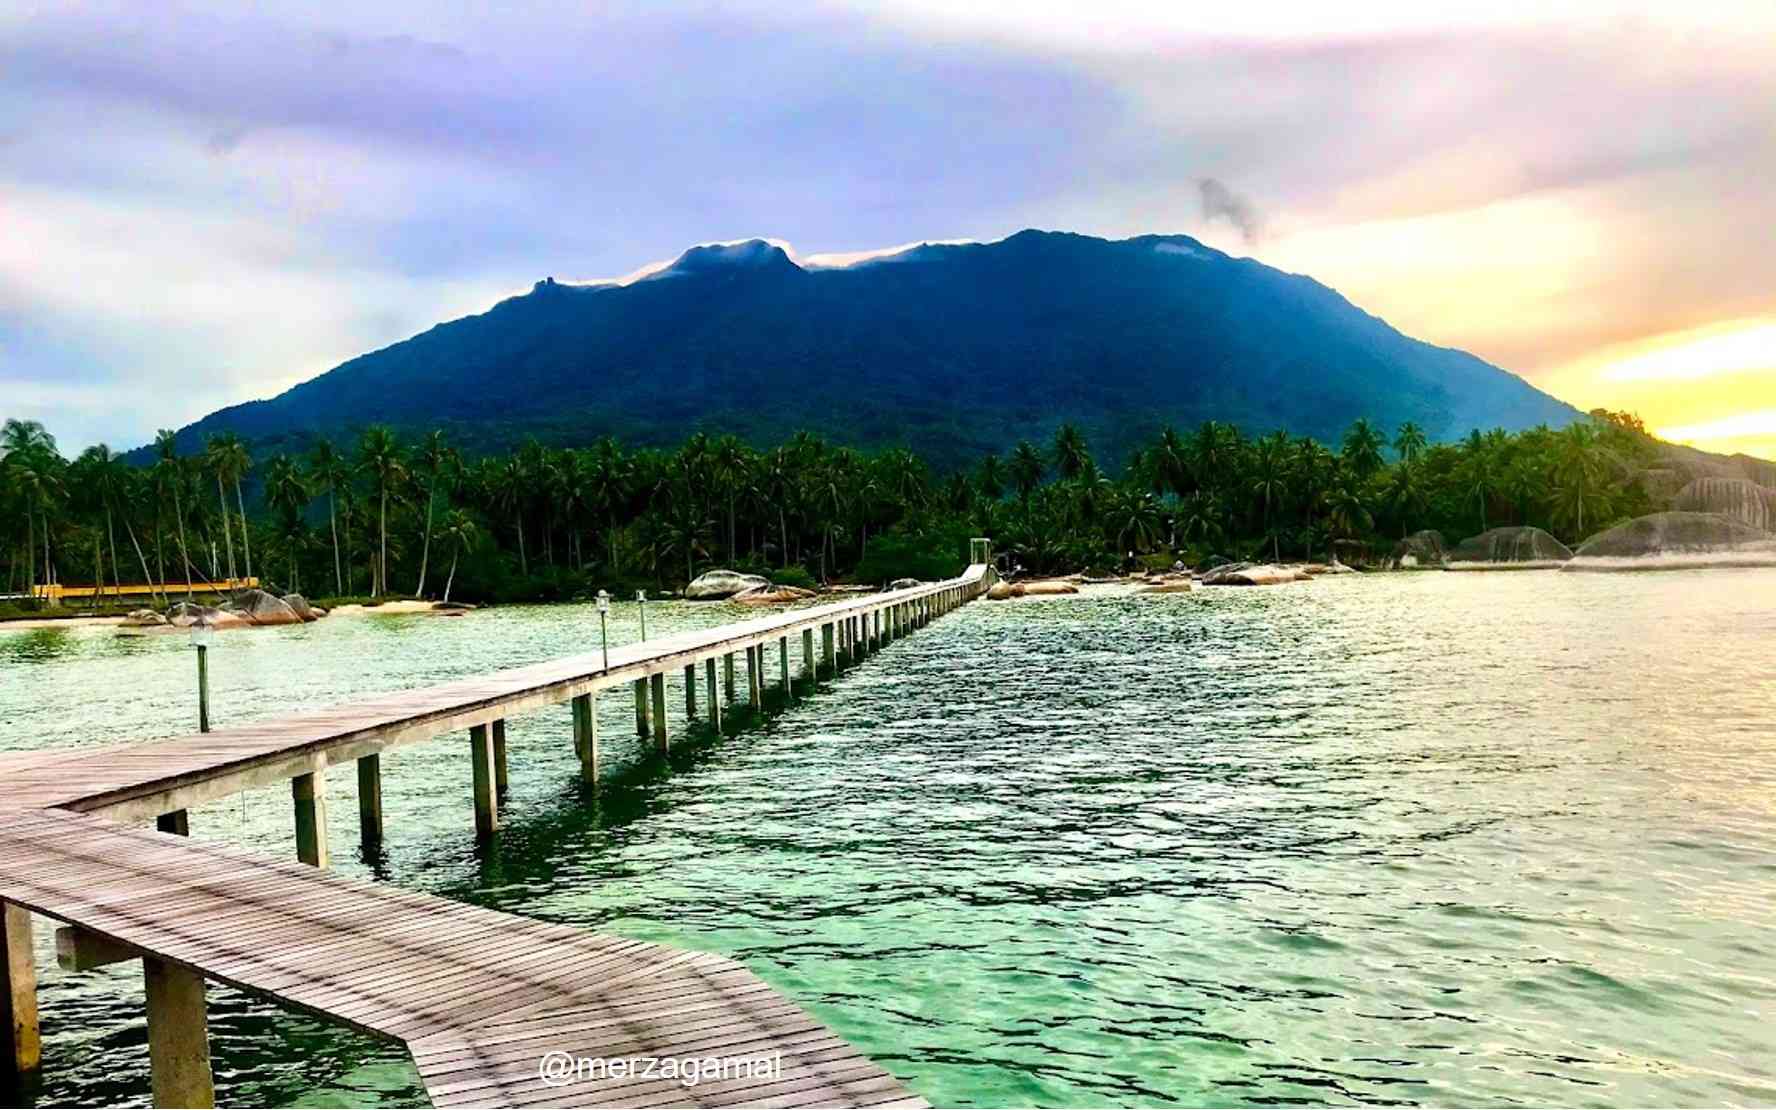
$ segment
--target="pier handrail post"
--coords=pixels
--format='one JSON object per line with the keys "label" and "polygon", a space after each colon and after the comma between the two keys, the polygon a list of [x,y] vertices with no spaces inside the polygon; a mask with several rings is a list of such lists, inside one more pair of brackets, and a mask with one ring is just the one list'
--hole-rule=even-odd
{"label": "pier handrail post", "polygon": [[640,627],[640,640],[645,643],[647,639],[646,612],[647,597],[645,589],[639,589],[636,598],[638,604]]}
{"label": "pier handrail post", "polygon": [[596,596],[596,603],[600,621],[603,670],[608,671],[610,667],[608,653],[608,623],[607,619],[610,602],[610,596],[607,591],[601,589]]}

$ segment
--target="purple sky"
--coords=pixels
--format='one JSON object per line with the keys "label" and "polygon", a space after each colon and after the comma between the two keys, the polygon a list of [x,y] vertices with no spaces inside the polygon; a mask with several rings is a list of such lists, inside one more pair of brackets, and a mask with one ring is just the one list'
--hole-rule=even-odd
{"label": "purple sky", "polygon": [[[263,395],[553,275],[571,280],[621,274],[699,241],[773,235],[808,256],[935,238],[994,238],[1032,225],[1113,236],[1180,231],[1325,281],[1415,335],[1471,349],[1576,401],[1658,407],[1673,398],[1610,384],[1613,362],[1706,329],[1765,328],[1776,313],[1776,5],[1686,3],[1656,7],[1536,5],[1528,17],[1507,6],[1367,5],[1326,23],[1331,7],[1033,3],[993,8],[911,1],[878,7],[732,4],[547,4],[495,19],[472,13],[484,5],[104,4],[0,7],[0,415],[43,419],[70,449],[101,439],[128,447],[221,405]],[[1776,402],[1776,352],[1711,383],[1715,392]],[[1253,208],[1257,236],[1204,215],[1200,180],[1214,177]],[[1705,424],[1713,412],[1676,407],[1670,419]]]}

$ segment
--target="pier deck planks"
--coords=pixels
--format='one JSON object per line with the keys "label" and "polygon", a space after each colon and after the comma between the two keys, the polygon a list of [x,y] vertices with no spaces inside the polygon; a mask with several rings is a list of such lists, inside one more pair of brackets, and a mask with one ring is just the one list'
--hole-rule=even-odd
{"label": "pier deck planks", "polygon": [[[208,733],[72,751],[0,753],[0,898],[224,983],[406,1044],[434,1105],[616,1106],[926,1106],[886,1072],[733,960],[522,918],[105,819],[135,819],[232,793],[254,783],[306,773],[330,760],[412,742],[790,636],[795,632],[961,587],[977,593],[987,569],[977,564],[960,578],[613,648],[606,669],[602,653],[587,653]],[[590,1058],[782,1057],[775,1075],[705,1078],[693,1085],[655,1075],[584,1078],[556,1087],[542,1081],[538,1066],[549,1051]]]}

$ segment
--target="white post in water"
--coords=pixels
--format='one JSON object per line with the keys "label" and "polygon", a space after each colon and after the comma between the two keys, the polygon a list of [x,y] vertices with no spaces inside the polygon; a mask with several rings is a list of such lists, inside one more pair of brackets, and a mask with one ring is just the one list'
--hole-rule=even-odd
{"label": "white post in water", "polygon": [[600,621],[603,670],[609,671],[608,642],[608,625],[607,621],[610,602],[610,596],[605,590],[601,589],[596,596],[596,603]]}

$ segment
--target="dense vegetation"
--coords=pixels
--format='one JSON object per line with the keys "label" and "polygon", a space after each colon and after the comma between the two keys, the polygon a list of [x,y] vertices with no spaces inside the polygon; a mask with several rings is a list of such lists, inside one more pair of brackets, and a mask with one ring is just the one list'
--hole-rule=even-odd
{"label": "dense vegetation", "polygon": [[1634,417],[1600,411],[1559,430],[1475,432],[1458,444],[1434,445],[1410,422],[1386,437],[1366,419],[1353,423],[1335,447],[1279,431],[1254,439],[1228,424],[1207,422],[1188,435],[1165,429],[1115,477],[1102,471],[1078,428],[1063,424],[1043,448],[1022,441],[1006,456],[988,453],[973,467],[940,476],[905,448],[866,454],[803,434],[762,452],[733,437],[692,436],[673,451],[627,450],[609,437],[579,449],[546,449],[533,441],[510,453],[466,459],[437,432],[413,443],[373,426],[346,450],[322,439],[301,458],[277,454],[256,466],[242,441],[224,433],[184,456],[171,432],[161,433],[152,465],[136,467],[102,445],[66,461],[41,425],[9,419],[0,433],[0,532],[8,594],[35,582],[157,583],[168,597],[181,596],[186,583],[255,574],[280,587],[328,597],[412,595],[501,600],[569,598],[607,586],[675,586],[715,565],[756,570],[790,583],[939,576],[958,569],[970,535],[986,535],[1015,563],[1040,572],[1117,568],[1133,557],[1166,565],[1211,557],[1320,558],[1385,553],[1397,536],[1432,527],[1454,540],[1502,524],[1533,523],[1571,542],[1651,507],[1638,479],[1656,448]]}
{"label": "dense vegetation", "polygon": [[459,448],[476,456],[515,451],[533,436],[546,446],[581,446],[609,433],[632,446],[674,451],[691,433],[730,434],[763,449],[804,432],[869,451],[906,446],[943,474],[973,465],[989,449],[1007,454],[1021,438],[1042,443],[1066,419],[1086,433],[1102,466],[1119,471],[1168,425],[1184,429],[1214,418],[1253,430],[1282,427],[1332,443],[1360,416],[1392,428],[1413,421],[1434,441],[1452,440],[1474,427],[1562,426],[1580,414],[1522,380],[1469,354],[1412,340],[1314,280],[1222,254],[1187,236],[1147,236],[1119,241],[1028,230],[996,243],[926,246],[885,261],[838,269],[804,269],[766,242],[691,250],[666,272],[624,287],[539,283],[533,291],[359,357],[273,398],[224,409],[177,433],[181,451],[200,452],[210,435],[233,432],[252,444],[256,459],[276,450],[304,455],[317,437],[345,444],[378,423],[411,440],[442,428]]}

